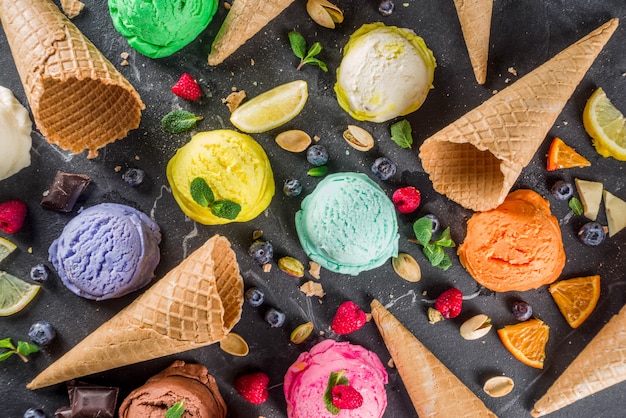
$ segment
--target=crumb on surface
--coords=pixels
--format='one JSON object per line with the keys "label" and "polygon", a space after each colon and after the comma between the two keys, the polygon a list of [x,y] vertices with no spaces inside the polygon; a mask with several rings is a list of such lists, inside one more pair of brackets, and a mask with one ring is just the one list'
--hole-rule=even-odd
{"label": "crumb on surface", "polygon": [[121,58],[125,60],[129,58],[130,54],[127,52],[122,52],[120,55]]}
{"label": "crumb on surface", "polygon": [[307,282],[303,284],[300,288],[301,291],[308,297],[316,296],[321,298],[321,297],[325,296],[325,293],[321,284],[313,281],[307,281]]}
{"label": "crumb on surface", "polygon": [[393,358],[390,358],[387,363],[388,367],[393,368],[395,368],[395,364],[393,360]]}
{"label": "crumb on surface", "polygon": [[271,271],[272,267],[273,266],[269,263],[267,263],[263,265],[262,268],[265,273],[269,273]]}
{"label": "crumb on surface", "polygon": [[114,170],[116,173],[121,171],[122,167],[119,165],[115,167],[114,166]]}
{"label": "crumb on surface", "polygon": [[515,76],[517,76],[517,70],[513,67],[509,67],[507,70],[509,73]]}
{"label": "crumb on surface", "polygon": [[224,99],[222,101],[228,108],[231,113],[238,107],[245,98],[246,94],[244,90],[234,91],[230,94]]}
{"label": "crumb on surface", "polygon": [[317,263],[313,261],[309,261],[309,273],[310,273],[312,277],[319,280],[320,278],[321,266]]}

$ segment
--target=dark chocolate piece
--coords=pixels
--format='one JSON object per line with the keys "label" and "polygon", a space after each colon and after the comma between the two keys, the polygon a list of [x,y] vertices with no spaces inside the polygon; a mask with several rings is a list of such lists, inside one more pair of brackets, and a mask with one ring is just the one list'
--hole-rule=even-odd
{"label": "dark chocolate piece", "polygon": [[81,174],[72,174],[58,171],[49,188],[47,193],[43,198],[40,204],[44,208],[61,212],[70,212],[80,196],[90,183],[91,179],[87,175]]}
{"label": "dark chocolate piece", "polygon": [[70,402],[70,406],[59,408],[55,413],[55,418],[113,418],[115,414],[119,389],[116,387],[109,387],[92,385],[82,382],[71,381],[67,383]]}

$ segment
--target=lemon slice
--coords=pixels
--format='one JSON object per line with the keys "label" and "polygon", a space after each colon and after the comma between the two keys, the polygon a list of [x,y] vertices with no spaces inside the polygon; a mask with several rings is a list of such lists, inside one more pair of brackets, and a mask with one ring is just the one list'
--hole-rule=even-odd
{"label": "lemon slice", "polygon": [[583,123],[586,131],[592,137],[594,146],[599,154],[605,157],[612,157],[622,161],[626,161],[626,120],[621,112],[614,106],[606,95],[602,88],[598,88],[589,99],[585,107],[583,114]]}
{"label": "lemon slice", "polygon": [[40,285],[32,285],[22,280],[3,271],[0,271],[0,316],[8,316],[18,312],[21,310],[33,299],[40,289]]}
{"label": "lemon slice", "polygon": [[284,84],[280,85],[253,98],[238,107],[231,115],[230,120],[233,125],[242,131],[248,133],[262,133],[280,126],[291,120],[299,114],[303,108],[308,98],[308,86],[305,80],[297,80]]}
{"label": "lemon slice", "polygon": [[7,257],[17,248],[15,244],[8,240],[4,238],[0,237],[0,262],[1,262]]}

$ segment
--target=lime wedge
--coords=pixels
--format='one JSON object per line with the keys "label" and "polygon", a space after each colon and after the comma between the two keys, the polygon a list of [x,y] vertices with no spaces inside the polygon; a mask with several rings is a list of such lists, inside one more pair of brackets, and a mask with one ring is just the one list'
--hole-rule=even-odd
{"label": "lime wedge", "polygon": [[40,285],[32,285],[10,274],[0,270],[0,316],[8,316],[16,313],[23,309],[27,304],[31,302],[40,289]]}
{"label": "lime wedge", "polygon": [[7,257],[17,248],[15,244],[8,240],[4,238],[0,237],[0,262],[1,262]]}

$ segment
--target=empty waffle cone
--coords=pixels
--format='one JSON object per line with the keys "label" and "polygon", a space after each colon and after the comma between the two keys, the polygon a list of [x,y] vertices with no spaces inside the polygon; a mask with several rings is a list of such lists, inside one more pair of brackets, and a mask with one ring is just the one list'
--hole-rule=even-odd
{"label": "empty waffle cone", "polygon": [[209,345],[223,339],[240,319],[243,301],[243,280],[240,275],[235,254],[225,237],[215,235],[129,305],[90,334],[86,338],[46,369],[26,386],[30,389],[36,389],[88,375]]}
{"label": "empty waffle cone", "polygon": [[609,321],[588,344],[551,386],[543,397],[536,402],[531,413],[532,417],[541,417],[565,407],[578,400],[626,380],[626,307],[623,307],[620,312]]}
{"label": "empty waffle cone", "polygon": [[253,36],[291,4],[295,0],[235,0],[216,36],[212,44],[211,52],[208,57],[208,61],[209,65],[215,66],[221,63],[249,39]]}
{"label": "empty waffle cone", "polygon": [[455,6],[460,23],[470,60],[476,79],[479,84],[484,84],[486,80],[490,33],[493,3],[493,0],[454,0]]}
{"label": "empty waffle cone", "polygon": [[564,50],[542,65],[495,95],[451,124],[424,141],[419,154],[424,169],[429,175],[435,190],[468,209],[481,212],[492,209],[502,203],[524,167],[529,163],[575,89],[618,25],[618,19],[613,19]]}
{"label": "empty waffle cone", "polygon": [[442,363],[375,298],[371,303],[372,316],[385,343],[409,395],[417,413],[420,418],[435,417],[473,418],[477,417],[488,418],[497,416],[489,410],[479,398]]}
{"label": "empty waffle cone", "polygon": [[49,0],[2,0],[0,4],[0,17],[37,127],[47,141],[73,153],[80,153],[88,149],[88,158],[96,157],[100,148],[127,135],[128,131],[139,126],[142,110],[145,106],[134,88],[60,10]]}

